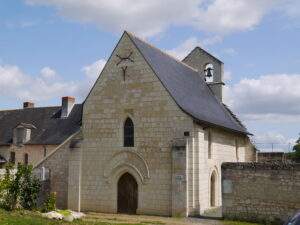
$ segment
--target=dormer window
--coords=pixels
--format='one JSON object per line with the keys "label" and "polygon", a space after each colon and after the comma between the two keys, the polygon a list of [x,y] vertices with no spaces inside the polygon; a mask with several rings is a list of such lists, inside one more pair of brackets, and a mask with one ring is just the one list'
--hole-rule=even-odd
{"label": "dormer window", "polygon": [[22,127],[18,127],[20,128],[16,128],[16,133],[15,137],[16,141],[15,140],[16,145],[20,145],[24,143],[24,136],[27,134],[25,134],[27,131],[28,130]]}
{"label": "dormer window", "polygon": [[15,145],[20,146],[24,144],[30,140],[31,136],[31,130],[37,128],[34,125],[30,124],[21,123],[21,124],[14,128],[14,134],[13,141]]}

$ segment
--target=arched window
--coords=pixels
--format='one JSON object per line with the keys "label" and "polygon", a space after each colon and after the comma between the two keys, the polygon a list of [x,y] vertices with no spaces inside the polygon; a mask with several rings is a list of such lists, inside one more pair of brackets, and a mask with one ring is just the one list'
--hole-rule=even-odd
{"label": "arched window", "polygon": [[129,118],[127,118],[124,124],[124,147],[133,147],[134,145],[134,126],[133,121]]}
{"label": "arched window", "polygon": [[210,205],[211,207],[215,207],[217,204],[217,176],[215,171],[211,174],[210,187]]}

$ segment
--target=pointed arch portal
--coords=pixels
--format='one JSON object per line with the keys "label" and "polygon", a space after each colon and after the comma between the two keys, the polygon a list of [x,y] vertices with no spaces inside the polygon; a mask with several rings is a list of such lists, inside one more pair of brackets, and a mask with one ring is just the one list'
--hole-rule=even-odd
{"label": "pointed arch portal", "polygon": [[138,203],[138,185],[135,179],[131,174],[127,173],[125,173],[119,178],[118,185],[117,207],[118,213],[135,214],[137,209]]}

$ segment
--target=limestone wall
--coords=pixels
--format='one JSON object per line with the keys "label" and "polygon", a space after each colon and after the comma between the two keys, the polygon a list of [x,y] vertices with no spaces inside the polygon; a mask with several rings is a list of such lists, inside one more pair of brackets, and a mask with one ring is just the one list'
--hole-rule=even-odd
{"label": "limestone wall", "polygon": [[[171,215],[172,195],[172,163],[171,150],[172,140],[176,138],[183,138],[185,131],[193,132],[193,120],[179,108],[138,51],[126,34],[119,43],[87,99],[84,105],[83,114],[83,137],[81,193],[81,210],[86,211],[111,212],[115,213],[117,209],[117,182],[122,173],[129,172],[136,178],[138,185],[138,213],[144,214]],[[135,132],[135,142],[134,147],[123,147],[123,129],[124,121],[128,116],[133,120]],[[132,52],[133,64],[127,68],[125,80],[121,68],[115,66],[120,59],[115,55],[125,56]],[[149,178],[139,171],[144,169],[146,164],[149,171]],[[131,162],[127,160],[132,157],[137,160]],[[112,160],[114,164],[110,164]]]}
{"label": "limestone wall", "polygon": [[20,147],[13,145],[8,145],[6,146],[1,146],[0,149],[0,155],[1,155],[6,158],[8,162],[10,157],[10,152],[15,152],[15,164],[22,163],[23,165],[24,161],[25,154],[28,154],[28,163],[31,165],[35,165],[44,158],[44,148],[46,148],[46,155],[48,155],[59,145],[25,145]]}
{"label": "limestone wall", "polygon": [[300,164],[288,164],[243,163],[234,164],[232,163],[226,163],[222,165],[222,181],[223,187],[222,191],[223,207],[223,216],[226,218],[231,218],[240,220],[257,221],[274,220],[279,219],[284,221],[290,216],[300,209]]}
{"label": "limestone wall", "polygon": [[50,192],[56,192],[57,200],[57,207],[61,209],[68,208],[68,188],[69,166],[69,161],[71,152],[70,149],[70,144],[73,136],[72,136],[63,143],[36,166],[35,169],[41,169],[42,166],[49,170]]}
{"label": "limestone wall", "polygon": [[[187,181],[188,191],[187,195],[188,207],[188,215],[195,215],[204,214],[204,212],[212,207],[220,206],[222,205],[221,190],[221,164],[224,162],[236,162],[238,161],[243,162],[252,160],[253,159],[247,155],[252,155],[247,151],[253,151],[248,146],[248,138],[245,136],[236,134],[216,128],[210,127],[203,129],[200,125],[194,124],[194,131],[191,136],[187,140]],[[210,201],[211,197],[211,177],[214,172],[216,177],[215,190],[215,204],[212,206]],[[210,132],[211,148],[210,147],[211,154],[210,158],[208,153],[209,149],[209,134]]]}

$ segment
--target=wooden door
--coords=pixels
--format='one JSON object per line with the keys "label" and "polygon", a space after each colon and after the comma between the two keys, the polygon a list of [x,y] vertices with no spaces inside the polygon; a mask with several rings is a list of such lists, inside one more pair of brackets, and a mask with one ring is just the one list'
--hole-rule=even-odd
{"label": "wooden door", "polygon": [[124,173],[120,178],[118,182],[118,203],[117,201],[118,207],[118,213],[135,214],[136,214],[137,207],[138,201],[138,187],[137,183],[135,179],[131,174],[127,173]]}

